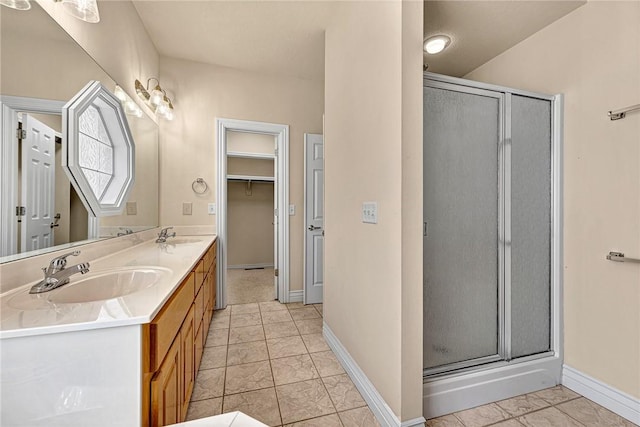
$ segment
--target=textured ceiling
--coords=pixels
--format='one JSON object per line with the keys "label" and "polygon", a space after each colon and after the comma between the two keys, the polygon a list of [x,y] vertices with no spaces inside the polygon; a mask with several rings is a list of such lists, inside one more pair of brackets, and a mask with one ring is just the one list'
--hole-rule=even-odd
{"label": "textured ceiling", "polygon": [[439,34],[446,34],[453,40],[446,50],[436,55],[424,54],[425,64],[429,65],[428,71],[459,77],[463,76],[503,52],[585,3],[587,1],[524,1],[520,0],[499,1],[424,1],[424,38]]}
{"label": "textured ceiling", "polygon": [[[151,0],[133,0],[134,5],[160,55],[246,70],[316,80],[324,79],[324,30],[337,3],[333,1],[211,0],[188,1],[184,0],[155,1]],[[452,36],[452,43],[446,51],[436,55],[425,55],[425,63],[429,63],[429,71],[456,76],[464,75],[585,3],[585,1],[529,0],[494,1],[470,0],[464,1],[447,0],[443,1],[425,1],[424,36],[442,33]]]}

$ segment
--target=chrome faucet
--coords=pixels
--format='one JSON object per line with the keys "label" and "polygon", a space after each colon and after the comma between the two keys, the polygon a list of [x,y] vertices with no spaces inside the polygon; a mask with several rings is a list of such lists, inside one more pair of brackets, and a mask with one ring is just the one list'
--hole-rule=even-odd
{"label": "chrome faucet", "polygon": [[169,237],[175,237],[176,233],[174,232],[170,234],[169,235],[168,230],[173,229],[173,227],[165,227],[167,228],[162,228],[155,242],[158,243],[166,243],[166,239]]}
{"label": "chrome faucet", "polygon": [[117,233],[118,238],[120,236],[128,235],[133,233],[133,230],[129,228],[121,227],[119,227],[120,232]]}
{"label": "chrome faucet", "polygon": [[30,294],[40,293],[50,291],[70,282],[70,276],[77,273],[86,274],[89,270],[90,265],[89,262],[77,264],[66,269],[67,259],[68,256],[76,256],[80,254],[80,251],[75,251],[60,256],[53,259],[47,268],[43,268],[44,275],[44,279],[35,285],[30,290]]}

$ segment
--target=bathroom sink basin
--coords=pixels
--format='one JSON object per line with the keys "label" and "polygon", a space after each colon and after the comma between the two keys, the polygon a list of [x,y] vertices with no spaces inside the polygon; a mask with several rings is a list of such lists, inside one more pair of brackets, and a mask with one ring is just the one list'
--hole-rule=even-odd
{"label": "bathroom sink basin", "polygon": [[161,278],[171,273],[170,269],[155,267],[133,267],[91,272],[85,277],[78,277],[72,278],[70,283],[46,294],[47,300],[54,303],[80,303],[104,300],[121,297],[148,288],[157,284]]}
{"label": "bathroom sink basin", "polygon": [[185,244],[191,244],[198,243],[202,241],[202,239],[194,238],[170,238],[165,242],[168,244],[178,245]]}

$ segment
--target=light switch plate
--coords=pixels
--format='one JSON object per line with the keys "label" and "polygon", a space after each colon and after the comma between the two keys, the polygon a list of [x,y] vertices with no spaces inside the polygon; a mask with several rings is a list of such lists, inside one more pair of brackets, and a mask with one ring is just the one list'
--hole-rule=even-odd
{"label": "light switch plate", "polygon": [[289,215],[291,216],[295,215],[295,206],[294,204],[290,204],[289,207]]}
{"label": "light switch plate", "polygon": [[216,215],[216,203],[208,203],[208,214],[211,215]]}
{"label": "light switch plate", "polygon": [[377,224],[378,220],[377,207],[377,202],[363,202],[362,207],[362,222],[365,223]]}
{"label": "light switch plate", "polygon": [[126,202],[126,214],[129,215],[137,215],[137,202]]}
{"label": "light switch plate", "polygon": [[182,211],[183,215],[192,215],[192,203],[190,202],[184,202]]}

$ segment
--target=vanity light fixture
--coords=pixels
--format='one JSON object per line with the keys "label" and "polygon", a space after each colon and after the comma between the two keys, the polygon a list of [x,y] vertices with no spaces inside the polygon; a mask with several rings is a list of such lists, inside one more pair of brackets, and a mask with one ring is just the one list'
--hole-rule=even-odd
{"label": "vanity light fixture", "polygon": [[442,52],[446,48],[447,48],[451,41],[450,37],[443,35],[437,35],[427,38],[424,42],[424,51],[430,54],[436,54]]}
{"label": "vanity light fixture", "polygon": [[2,5],[13,9],[22,10],[28,10],[32,7],[29,0],[0,0],[0,5]]}
{"label": "vanity light fixture", "polygon": [[114,93],[120,101],[124,108],[124,110],[127,115],[131,115],[135,116],[139,118],[143,116],[143,112],[141,108],[137,105],[119,85],[116,85]]}
{"label": "vanity light fixture", "polygon": [[65,12],[83,21],[90,23],[98,23],[100,19],[97,3],[97,0],[53,0],[62,3]]}
{"label": "vanity light fixture", "polygon": [[[173,119],[174,115],[173,113],[174,109],[171,99],[167,95],[165,90],[161,88],[158,78],[153,77],[148,79],[146,87],[138,80],[135,81],[136,94],[159,116],[169,121]],[[155,80],[156,84],[154,88],[149,93],[150,81]]]}

